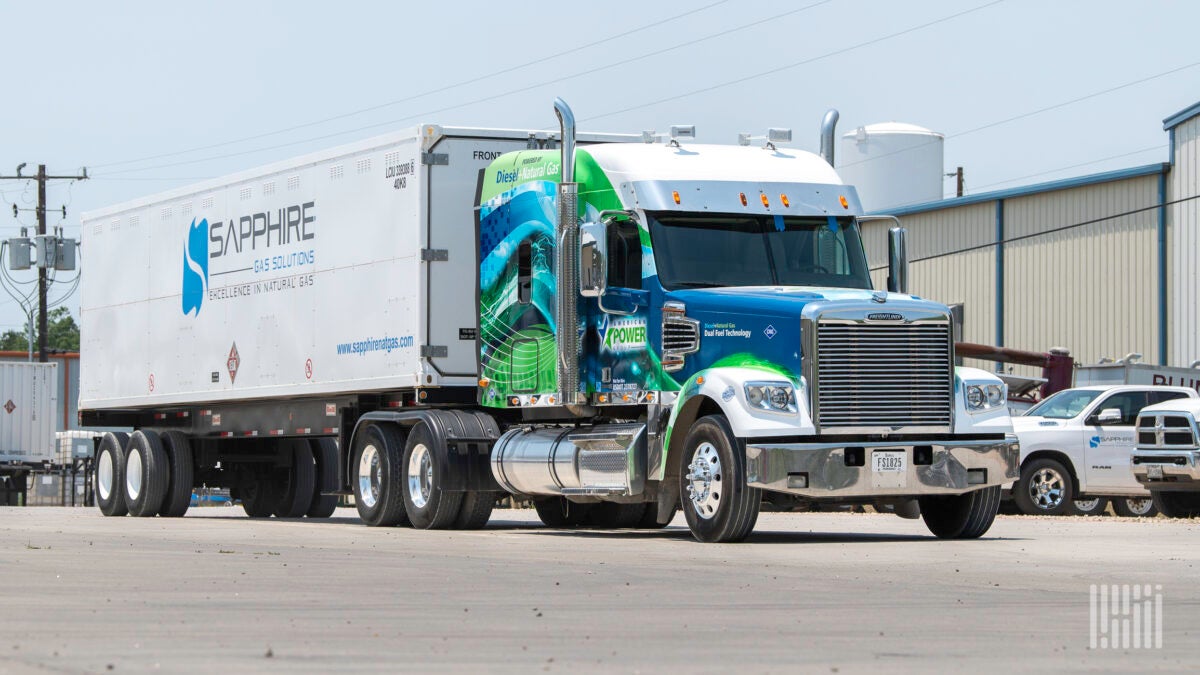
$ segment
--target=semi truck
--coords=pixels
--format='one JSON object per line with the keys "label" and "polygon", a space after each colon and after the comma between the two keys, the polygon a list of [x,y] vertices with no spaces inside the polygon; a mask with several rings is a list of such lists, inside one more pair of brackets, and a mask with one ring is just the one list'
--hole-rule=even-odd
{"label": "semi truck", "polygon": [[819,504],[871,504],[924,522],[938,538],[978,538],[993,524],[1002,485],[1017,478],[1019,454],[1000,379],[982,370],[955,367],[949,309],[906,293],[905,232],[891,228],[888,289],[874,289],[863,245],[861,202],[831,167],[835,110],[822,123],[822,155],[786,148],[782,129],[736,146],[694,144],[694,127],[672,127],[671,137],[578,133],[569,105],[557,99],[558,132],[423,126],[85,214],[80,411],[85,425],[130,426],[133,434],[109,433],[97,444],[96,499],[104,515],[179,516],[194,486],[227,487],[251,517],[328,517],[339,495],[351,496],[366,525],[478,529],[501,496],[532,501],[542,522],[554,527],[663,527],[682,509],[693,536],[704,542],[739,542],[753,530],[763,501],[788,509]]}

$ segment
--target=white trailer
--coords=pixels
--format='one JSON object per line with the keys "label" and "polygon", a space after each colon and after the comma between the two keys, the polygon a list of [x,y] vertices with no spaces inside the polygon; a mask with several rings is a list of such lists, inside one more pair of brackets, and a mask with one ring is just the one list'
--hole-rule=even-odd
{"label": "white trailer", "polygon": [[57,386],[57,364],[49,363],[0,362],[0,465],[41,465],[54,461],[56,456],[55,413],[58,399]]}

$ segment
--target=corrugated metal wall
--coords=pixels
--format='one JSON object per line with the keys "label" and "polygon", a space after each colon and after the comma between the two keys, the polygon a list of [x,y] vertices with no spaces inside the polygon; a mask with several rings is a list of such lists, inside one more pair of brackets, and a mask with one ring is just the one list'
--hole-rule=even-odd
{"label": "corrugated metal wall", "polygon": [[[1196,332],[1200,313],[1200,273],[1197,268],[1200,256],[1200,200],[1191,200],[1168,207],[1168,243],[1169,247],[1168,268],[1169,289],[1168,296],[1169,308],[1168,347],[1170,364],[1187,366],[1200,357],[1200,335]],[[1178,125],[1174,130],[1175,153],[1169,178],[1167,195],[1168,201],[1176,201],[1200,194],[1200,116]]]}

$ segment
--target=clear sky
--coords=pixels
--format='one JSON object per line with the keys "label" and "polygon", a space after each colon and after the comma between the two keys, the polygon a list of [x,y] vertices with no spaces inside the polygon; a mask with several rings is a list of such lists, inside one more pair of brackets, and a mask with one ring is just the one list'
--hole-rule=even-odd
{"label": "clear sky", "polygon": [[[73,174],[86,165],[90,181],[50,185],[49,208],[68,207],[66,220],[55,214],[48,221],[77,238],[81,212],[418,123],[548,129],[556,126],[550,101],[564,96],[585,131],[664,131],[672,124],[696,124],[700,142],[734,143],[739,132],[763,133],[767,127],[792,127],[795,147],[816,151],[821,117],[830,107],[841,110],[839,135],[863,124],[888,121],[912,122],[945,134],[945,170],[964,165],[968,194],[1165,161],[1168,147],[1162,119],[1200,100],[1200,55],[1195,36],[1200,2],[1077,0],[796,0],[564,3],[287,1],[129,2],[38,2],[0,0],[5,85],[0,96],[0,175],[11,176],[22,161],[28,175],[44,162],[52,174]],[[32,208],[37,193],[32,183],[0,180],[0,238],[16,237],[19,225],[36,225],[32,211],[12,219],[11,204]],[[0,294],[0,331],[19,327],[24,320],[16,302]],[[78,293],[66,305],[78,316]]]}

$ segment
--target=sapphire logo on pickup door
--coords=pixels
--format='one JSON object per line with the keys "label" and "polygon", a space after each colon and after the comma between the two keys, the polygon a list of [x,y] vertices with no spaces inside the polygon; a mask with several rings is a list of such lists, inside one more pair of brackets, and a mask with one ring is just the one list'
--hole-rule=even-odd
{"label": "sapphire logo on pickup door", "polygon": [[209,280],[208,263],[209,256],[208,247],[208,232],[209,228],[207,219],[202,219],[198,222],[193,218],[187,234],[183,255],[182,300],[182,312],[187,315],[193,312],[198,316],[203,300],[207,293]]}

